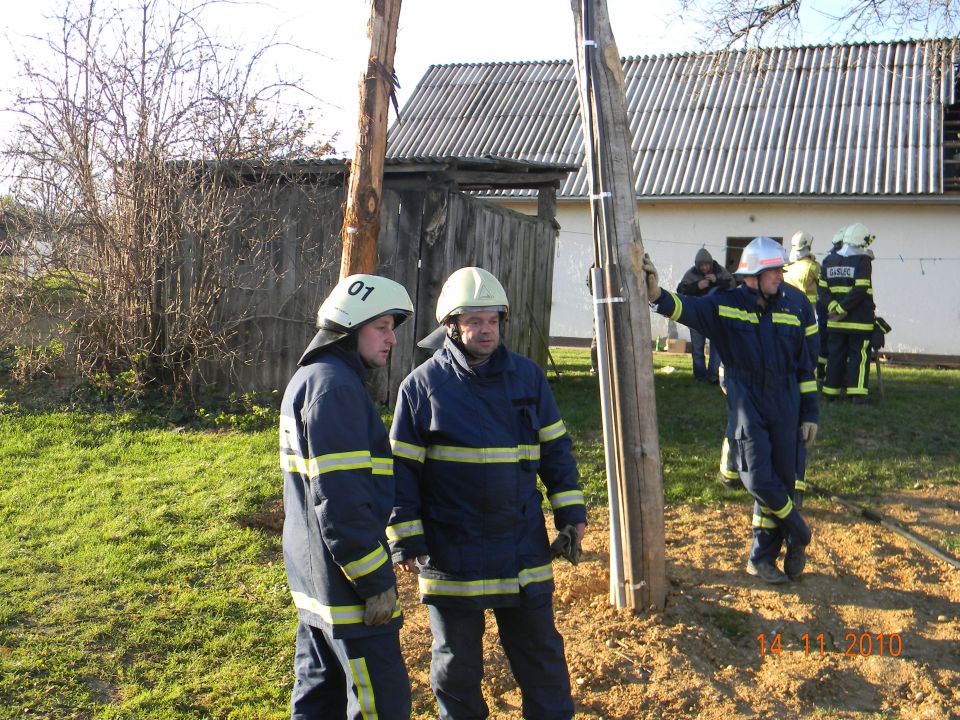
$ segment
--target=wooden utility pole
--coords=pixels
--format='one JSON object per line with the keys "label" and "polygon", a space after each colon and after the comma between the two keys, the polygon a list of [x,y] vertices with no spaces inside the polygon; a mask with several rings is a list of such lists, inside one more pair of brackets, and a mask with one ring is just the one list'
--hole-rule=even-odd
{"label": "wooden utility pole", "polygon": [[372,0],[368,30],[371,46],[366,73],[361,85],[359,122],[355,155],[351,166],[342,233],[341,278],[354,273],[375,273],[377,266],[377,249],[389,105],[395,82],[393,66],[401,0]]}
{"label": "wooden utility pole", "polygon": [[595,292],[597,307],[602,314],[606,354],[600,361],[608,396],[600,399],[608,405],[609,427],[604,428],[604,442],[613,444],[615,452],[610,470],[619,502],[623,587],[626,606],[636,610],[664,607],[666,591],[662,481],[652,359],[650,315],[645,278],[641,265],[644,252],[637,219],[630,131],[626,115],[622,64],[610,26],[606,0],[572,0],[576,29],[577,55],[576,63],[582,124],[590,186],[596,261],[604,287]]}

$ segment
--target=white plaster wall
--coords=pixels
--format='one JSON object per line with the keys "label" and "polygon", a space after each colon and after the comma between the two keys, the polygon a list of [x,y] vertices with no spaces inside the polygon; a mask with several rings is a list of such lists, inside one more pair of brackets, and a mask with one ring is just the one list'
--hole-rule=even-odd
{"label": "white plaster wall", "polygon": [[[760,202],[708,203],[643,203],[638,204],[639,220],[644,246],[658,266],[662,286],[672,291],[692,262],[698,248],[704,245],[719,262],[724,263],[726,237],[769,235],[783,237],[786,245],[795,231],[804,230],[815,236],[813,249],[819,258],[829,250],[834,233],[840,228],[860,221],[876,236],[873,281],[877,310],[893,327],[885,348],[892,351],[960,355],[960,206],[944,204],[902,203],[891,204],[819,202],[764,203]],[[585,279],[594,254],[588,207],[584,202],[558,202],[557,219],[561,226],[554,273],[550,335],[587,338],[591,335],[591,307]],[[656,337],[669,334],[666,320],[654,314],[652,332]],[[535,203],[502,203],[520,212],[536,214]],[[688,338],[688,333],[681,325],[678,336]]]}

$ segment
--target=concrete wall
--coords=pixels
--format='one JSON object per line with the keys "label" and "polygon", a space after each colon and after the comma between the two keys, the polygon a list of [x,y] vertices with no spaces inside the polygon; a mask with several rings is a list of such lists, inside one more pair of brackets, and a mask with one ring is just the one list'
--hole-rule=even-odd
{"label": "concrete wall", "polygon": [[[657,265],[663,287],[673,290],[691,264],[698,247],[705,246],[723,265],[727,237],[767,235],[783,237],[786,245],[794,232],[802,229],[815,235],[813,250],[820,257],[827,252],[836,229],[861,221],[876,236],[873,280],[878,313],[894,327],[885,344],[888,351],[960,355],[960,205],[913,201],[908,203],[774,202],[741,202],[714,203],[639,203],[639,222],[645,247]],[[551,336],[588,338],[591,333],[591,306],[584,278],[593,259],[593,242],[588,206],[583,202],[558,202],[557,219],[561,226],[555,263]],[[654,335],[669,335],[667,321],[655,314],[652,329]],[[534,203],[503,202],[517,211],[536,214]],[[676,328],[680,338],[689,338],[685,327]]]}

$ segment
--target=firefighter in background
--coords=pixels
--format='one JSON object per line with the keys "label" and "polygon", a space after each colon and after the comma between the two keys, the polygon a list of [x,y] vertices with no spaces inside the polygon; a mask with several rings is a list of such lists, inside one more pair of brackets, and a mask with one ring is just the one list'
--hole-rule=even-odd
{"label": "firefighter in background", "polygon": [[487,718],[488,708],[482,694],[484,611],[492,608],[502,645],[521,692],[524,719],[569,720],[574,712],[562,638],[555,627],[552,598],[554,588],[551,553],[537,480],[540,476],[553,511],[554,524],[566,541],[566,557],[575,563],[586,524],[586,510],[570,439],[542,370],[529,359],[509,351],[500,340],[510,305],[501,283],[483,268],[467,267],[452,273],[441,290],[436,313],[443,345],[402,382],[390,435],[396,462],[397,494],[388,530],[393,560],[402,571],[417,572],[422,602],[427,603],[433,639],[430,679],[443,720]]}
{"label": "firefighter in background", "polygon": [[[784,249],[769,237],[757,237],[744,250],[736,273],[745,283],[734,290],[720,291],[699,298],[673,294],[659,288],[656,270],[648,256],[644,258],[649,300],[657,312],[698,330],[715,342],[723,358],[728,407],[727,438],[731,439],[741,481],[756,501],[753,516],[753,540],[746,572],[772,584],[799,578],[805,568],[806,548],[812,536],[793,499],[800,443],[811,446],[817,434],[818,406],[815,373],[815,344],[809,339],[818,332],[811,304],[800,292],[783,282]],[[783,572],[776,564],[785,541],[787,546]]]}
{"label": "firefighter in background", "polygon": [[788,264],[784,272],[784,281],[801,291],[813,305],[817,302],[820,267],[812,252],[813,235],[802,231],[794,234],[791,240],[791,247]]}
{"label": "firefighter in background", "polygon": [[836,400],[845,394],[855,403],[869,403],[868,390],[870,343],[875,324],[875,308],[872,283],[872,255],[867,249],[875,238],[863,224],[857,223],[847,228],[844,235],[844,245],[838,253],[825,257],[821,275],[827,286],[820,291],[820,304],[826,306],[828,338],[828,363],[822,391],[828,399]]}
{"label": "firefighter in background", "polygon": [[290,703],[293,720],[385,718],[408,720],[411,711],[410,688],[398,638],[402,620],[387,543],[386,529],[394,496],[393,461],[387,431],[364,385],[369,369],[386,366],[395,338],[394,329],[414,312],[411,301],[403,286],[387,278],[371,275],[353,275],[341,280],[318,309],[318,332],[304,352],[283,396],[280,424],[280,457],[284,480],[283,555],[288,581],[299,617],[295,657],[295,683]]}
{"label": "firefighter in background", "polygon": [[[687,270],[678,285],[677,292],[688,296],[703,296],[717,289],[731,289],[736,286],[736,281],[724,267],[714,260],[707,249],[702,247],[696,253],[693,266]],[[709,361],[705,362],[706,337],[697,330],[690,328],[693,377],[699,382],[719,383],[718,371],[721,360],[713,345],[710,346]]]}
{"label": "firefighter in background", "polygon": [[[817,287],[817,299],[815,305],[818,323],[819,349],[817,372],[818,380],[821,386],[826,375],[828,348],[827,311],[826,304],[822,302],[827,286],[822,267],[818,275]],[[824,262],[838,253],[841,249],[846,228],[842,228],[834,234],[831,249],[824,258]]]}

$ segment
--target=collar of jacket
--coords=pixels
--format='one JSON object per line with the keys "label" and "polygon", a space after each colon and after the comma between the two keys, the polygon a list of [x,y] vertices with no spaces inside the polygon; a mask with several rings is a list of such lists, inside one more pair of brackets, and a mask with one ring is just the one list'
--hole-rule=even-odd
{"label": "collar of jacket", "polygon": [[760,306],[758,301],[760,297],[759,288],[755,289],[750,287],[744,283],[738,288],[746,298],[747,308],[753,311],[764,313],[769,311],[779,304],[784,295],[783,287],[785,283],[781,283],[774,295],[766,298],[764,306]]}
{"label": "collar of jacket", "polygon": [[[465,376],[478,377],[477,373],[468,362],[466,354],[459,343],[447,336],[443,347],[439,352],[443,354],[443,359],[450,364],[457,373]],[[496,376],[513,369],[513,360],[502,340],[500,344],[491,356],[489,362],[490,363],[488,376]]]}
{"label": "collar of jacket", "polygon": [[324,359],[331,359],[335,358],[357,373],[361,380],[365,383],[369,374],[369,370],[363,362],[359,352],[355,351],[349,351],[334,343],[311,354],[303,364],[304,366],[318,362]]}

